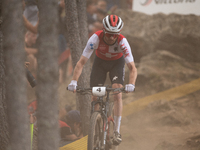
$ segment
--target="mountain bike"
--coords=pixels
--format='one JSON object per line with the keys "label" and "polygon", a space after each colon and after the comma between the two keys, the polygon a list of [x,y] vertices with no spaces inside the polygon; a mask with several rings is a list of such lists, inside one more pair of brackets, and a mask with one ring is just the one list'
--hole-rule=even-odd
{"label": "mountain bike", "polygon": [[[117,94],[125,91],[124,88],[110,88],[107,86],[98,86],[100,87],[84,88],[77,88],[77,93],[84,94],[89,93],[89,91],[92,95],[97,97],[97,100],[91,102],[91,112],[90,125],[88,133],[88,150],[108,150],[112,149],[113,144],[112,139],[113,139],[115,123],[114,120],[114,113],[113,109],[114,107],[114,103],[110,101],[110,92],[113,92],[113,94]],[[100,106],[99,107],[98,110],[94,110],[96,105]]]}

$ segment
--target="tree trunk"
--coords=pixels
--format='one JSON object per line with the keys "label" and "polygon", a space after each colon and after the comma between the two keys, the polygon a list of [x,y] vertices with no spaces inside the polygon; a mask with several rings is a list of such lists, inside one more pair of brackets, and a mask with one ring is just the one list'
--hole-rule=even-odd
{"label": "tree trunk", "polygon": [[[84,0],[70,1],[72,0],[66,0],[65,3],[66,3],[65,8],[66,6],[66,21],[68,37],[68,41],[71,52],[73,66],[74,68],[81,55],[86,43],[88,38],[88,34],[86,14],[86,1]],[[80,110],[83,128],[83,135],[87,135],[89,125],[90,111],[90,104],[91,100],[89,95],[81,95],[77,94],[77,109]],[[89,77],[88,75],[90,71],[90,65],[89,60],[84,67],[81,75],[78,82],[78,86],[83,87],[89,87]]]}
{"label": "tree trunk", "polygon": [[[81,40],[82,45],[81,46],[81,52],[82,52],[86,45],[88,38],[88,28],[87,23],[86,6],[86,0],[77,0],[78,19],[79,23],[79,32]],[[79,103],[81,107],[80,108],[80,113],[83,115],[81,116],[83,123],[84,135],[87,135],[88,130],[89,126],[90,113],[91,103],[91,99],[90,95],[85,95],[83,98],[83,96],[79,94],[78,97]],[[91,71],[90,68],[90,61],[89,59],[85,66],[79,79],[79,85],[82,87],[89,87],[90,80],[89,76]],[[86,13],[83,13],[84,12]]]}
{"label": "tree trunk", "polygon": [[24,61],[25,63],[24,40],[24,27],[22,17],[22,5],[21,1],[11,0],[3,0],[3,34],[4,36],[3,47],[5,55],[6,80],[6,98],[8,114],[9,134],[10,139],[9,144],[9,150],[26,150],[30,149],[30,132],[28,116],[27,110],[26,87],[27,83],[25,74]]}
{"label": "tree trunk", "polygon": [[40,0],[42,1],[38,1],[39,5],[39,31],[39,36],[38,38],[39,42],[38,61],[37,84],[36,88],[36,92],[38,103],[38,111],[37,115],[38,123],[38,150],[57,150],[59,145],[58,119],[58,91],[57,93],[58,87],[58,41],[57,43],[58,35],[57,29],[58,19],[57,0],[50,0],[46,1]]}
{"label": "tree trunk", "polygon": [[7,108],[5,96],[5,67],[4,60],[3,43],[2,25],[2,3],[0,3],[0,119],[0,132],[1,130],[0,139],[0,150],[5,150],[8,144],[9,135],[8,134],[8,130],[7,113]]}
{"label": "tree trunk", "polygon": [[[81,52],[84,49],[88,39],[88,31],[87,22],[86,7],[86,0],[77,0],[77,4],[78,16],[79,32],[81,40],[82,47]],[[84,12],[86,13],[83,13]]]}

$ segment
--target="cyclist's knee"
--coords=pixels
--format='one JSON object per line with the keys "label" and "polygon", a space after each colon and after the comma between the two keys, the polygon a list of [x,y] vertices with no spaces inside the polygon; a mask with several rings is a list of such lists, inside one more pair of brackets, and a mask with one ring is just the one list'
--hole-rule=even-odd
{"label": "cyclist's knee", "polygon": [[[114,97],[113,95],[114,101],[121,101],[122,99],[122,94],[117,92],[114,92]],[[112,83],[112,88],[122,88],[123,86],[123,85],[118,83],[114,83],[113,85]],[[118,93],[118,94],[117,95],[117,93]]]}
{"label": "cyclist's knee", "polygon": [[112,83],[112,88],[122,88],[123,86],[123,85],[118,83],[114,83],[113,85]]}

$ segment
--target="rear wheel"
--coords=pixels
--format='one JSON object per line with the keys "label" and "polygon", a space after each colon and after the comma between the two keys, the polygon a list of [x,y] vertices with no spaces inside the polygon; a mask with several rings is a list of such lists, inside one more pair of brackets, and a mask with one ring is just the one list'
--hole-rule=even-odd
{"label": "rear wheel", "polygon": [[88,150],[100,150],[102,144],[103,132],[103,120],[100,113],[96,112],[95,111],[92,115],[90,122],[90,126],[88,136]]}

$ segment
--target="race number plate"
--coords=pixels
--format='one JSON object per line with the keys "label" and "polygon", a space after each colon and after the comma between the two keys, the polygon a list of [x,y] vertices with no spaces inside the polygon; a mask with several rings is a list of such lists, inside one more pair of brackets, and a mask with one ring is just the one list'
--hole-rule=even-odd
{"label": "race number plate", "polygon": [[106,94],[106,87],[93,87],[92,90],[93,95],[96,96],[105,96]]}

